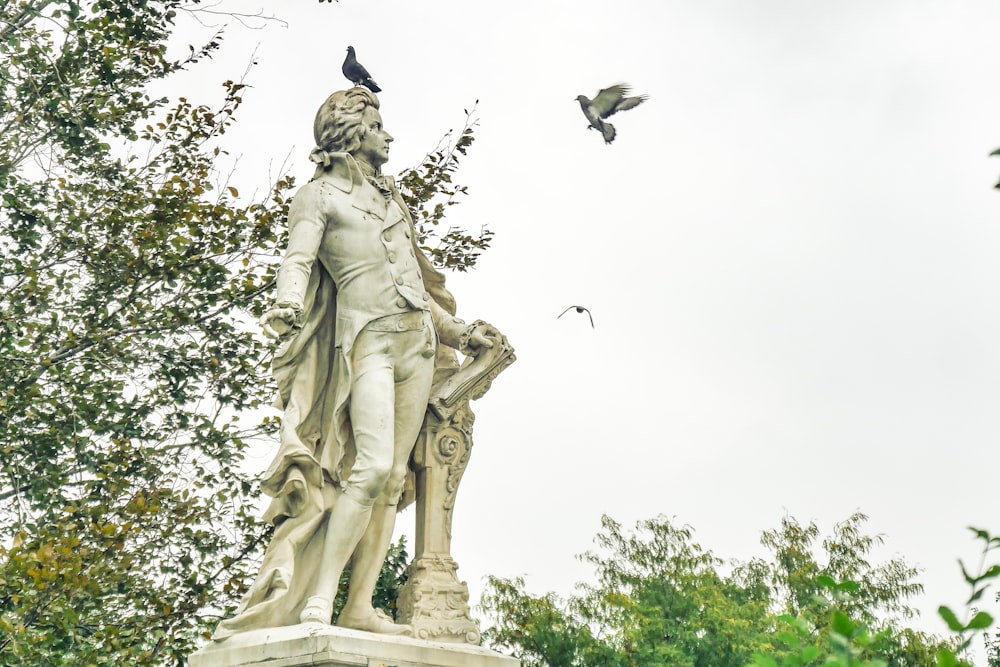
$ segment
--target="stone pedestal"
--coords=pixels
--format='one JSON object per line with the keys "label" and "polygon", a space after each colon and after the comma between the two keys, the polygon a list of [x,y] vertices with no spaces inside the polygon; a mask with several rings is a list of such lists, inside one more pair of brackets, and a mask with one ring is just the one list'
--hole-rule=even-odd
{"label": "stone pedestal", "polygon": [[455,373],[435,383],[423,429],[414,449],[412,465],[415,474],[416,520],[414,559],[408,568],[408,578],[397,599],[397,622],[411,625],[418,639],[479,645],[482,637],[478,624],[470,615],[468,585],[457,577],[458,565],[451,556],[452,522],[458,488],[472,452],[474,415],[468,402],[483,396],[494,378],[514,361],[513,349],[503,336],[494,340],[494,347],[483,351],[479,357],[469,360]]}
{"label": "stone pedestal", "polygon": [[472,449],[472,425],[474,418],[467,401],[462,401],[456,410],[447,412],[442,419],[430,411],[414,452],[413,463],[416,479],[416,523],[414,559],[407,569],[407,582],[402,588],[397,601],[398,621],[413,626],[415,636],[422,639],[473,644],[478,645],[481,641],[480,628],[470,614],[468,585],[457,577],[458,565],[450,555],[452,518],[456,494]]}
{"label": "stone pedestal", "polygon": [[304,624],[249,632],[236,635],[222,642],[214,642],[189,656],[188,667],[520,667],[519,660],[476,646],[448,644],[401,637],[387,636],[317,624]]}

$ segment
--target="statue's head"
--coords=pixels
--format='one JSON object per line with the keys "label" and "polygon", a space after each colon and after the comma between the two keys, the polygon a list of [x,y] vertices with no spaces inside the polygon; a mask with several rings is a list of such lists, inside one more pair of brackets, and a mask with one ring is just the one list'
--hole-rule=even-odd
{"label": "statue's head", "polygon": [[316,145],[314,152],[334,153],[339,152],[353,153],[358,149],[368,130],[363,121],[364,110],[369,107],[378,110],[379,102],[374,93],[363,87],[355,87],[347,90],[338,91],[329,96],[320,107],[314,120],[314,134]]}

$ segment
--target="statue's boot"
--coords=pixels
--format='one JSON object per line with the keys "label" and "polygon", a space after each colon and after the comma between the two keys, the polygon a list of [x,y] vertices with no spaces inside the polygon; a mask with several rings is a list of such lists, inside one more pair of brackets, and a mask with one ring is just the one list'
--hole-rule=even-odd
{"label": "statue's boot", "polygon": [[332,607],[343,570],[369,525],[372,514],[372,506],[360,503],[347,494],[340,494],[333,506],[328,521],[323,552],[314,595],[309,597],[300,615],[300,623],[315,622],[330,624],[332,619]]}
{"label": "statue's boot", "polygon": [[359,541],[353,560],[347,600],[337,622],[337,626],[384,634],[405,635],[412,635],[412,628],[408,625],[395,623],[385,612],[373,608],[372,601],[376,584],[391,542],[396,516],[396,504],[379,503],[374,506],[368,528]]}

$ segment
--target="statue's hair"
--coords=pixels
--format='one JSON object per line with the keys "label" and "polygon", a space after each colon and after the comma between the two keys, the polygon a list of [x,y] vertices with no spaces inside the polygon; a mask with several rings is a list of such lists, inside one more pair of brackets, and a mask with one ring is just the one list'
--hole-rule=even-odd
{"label": "statue's hair", "polygon": [[335,92],[324,101],[317,112],[314,123],[314,137],[317,145],[310,158],[322,166],[327,163],[326,154],[341,152],[351,153],[358,149],[368,130],[362,123],[362,116],[366,107],[379,108],[379,101],[373,93],[364,87],[356,87],[349,89]]}

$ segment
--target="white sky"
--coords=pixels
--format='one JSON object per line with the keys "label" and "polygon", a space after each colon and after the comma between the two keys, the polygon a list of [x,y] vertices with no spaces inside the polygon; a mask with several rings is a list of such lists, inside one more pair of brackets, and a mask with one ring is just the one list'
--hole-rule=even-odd
{"label": "white sky", "polygon": [[[450,222],[475,229],[486,223],[497,236],[474,272],[449,278],[464,319],[483,318],[503,330],[517,350],[518,360],[478,403],[474,452],[456,508],[453,552],[477,602],[485,575],[526,576],[530,591],[567,593],[591,572],[573,556],[591,547],[603,512],[627,524],[662,513],[696,528],[696,540],[725,559],[763,555],[757,539],[786,513],[827,530],[858,509],[870,515],[869,529],[887,535],[882,557],[900,556],[923,569],[922,629],[943,631],[934,611],[939,604],[962,605],[966,592],[955,560],[977,555],[967,524],[999,532],[1000,281],[1000,160],[986,157],[1000,142],[1000,4],[957,0],[670,0],[465,2],[461,0],[228,0],[217,8],[262,12],[284,19],[254,30],[230,24],[221,54],[176,82],[175,93],[212,103],[226,78],[239,78],[256,47],[246,100],[225,143],[240,160],[235,186],[264,188],[286,156],[301,185],[311,176],[312,118],[322,99],[348,84],[339,69],[349,43],[380,85],[384,125],[396,137],[386,172],[413,166],[479,99],[477,139],[457,176],[471,194],[450,211]],[[613,118],[619,136],[610,147],[587,127],[575,98],[623,80],[651,99]],[[582,316],[555,316],[577,302],[592,310],[596,329]],[[195,43],[210,31],[195,26],[181,37]]]}

